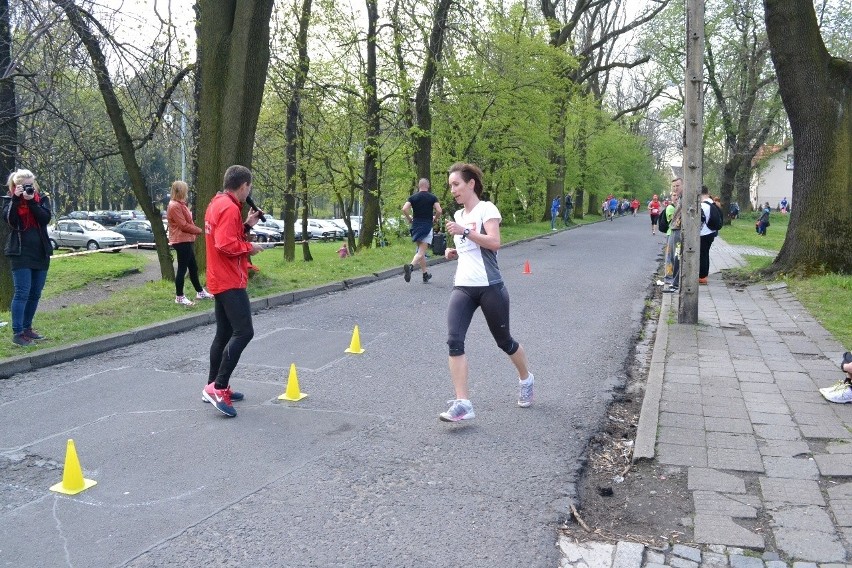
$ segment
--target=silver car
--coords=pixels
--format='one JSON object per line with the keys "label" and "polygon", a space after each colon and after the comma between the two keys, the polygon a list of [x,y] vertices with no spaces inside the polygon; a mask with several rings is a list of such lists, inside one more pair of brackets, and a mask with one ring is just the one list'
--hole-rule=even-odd
{"label": "silver car", "polygon": [[48,235],[54,249],[61,247],[84,248],[91,250],[122,246],[126,244],[126,240],[124,236],[113,231],[105,229],[102,225],[96,222],[87,220],[59,220],[55,226],[49,228]]}

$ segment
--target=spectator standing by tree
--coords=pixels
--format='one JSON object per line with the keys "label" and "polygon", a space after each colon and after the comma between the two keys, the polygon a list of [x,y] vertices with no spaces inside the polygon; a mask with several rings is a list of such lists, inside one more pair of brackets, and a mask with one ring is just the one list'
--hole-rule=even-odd
{"label": "spectator standing by tree", "polygon": [[175,303],[188,306],[195,304],[184,295],[184,289],[185,277],[188,271],[192,285],[196,291],[196,300],[212,299],[213,295],[203,288],[199,281],[197,265],[193,248],[196,238],[202,231],[193,221],[192,214],[186,203],[188,192],[188,185],[183,181],[174,181],[171,187],[171,197],[167,210],[169,244],[174,248],[177,256],[177,269],[175,277],[175,286],[176,292]]}
{"label": "spectator standing by tree", "polygon": [[11,304],[13,344],[23,347],[31,346],[33,342],[45,339],[32,325],[46,279],[53,249],[46,230],[52,216],[49,199],[40,193],[34,174],[27,169],[20,169],[11,173],[8,179],[8,199],[4,199],[3,218],[11,229],[4,247],[4,253],[10,261],[14,291]]}

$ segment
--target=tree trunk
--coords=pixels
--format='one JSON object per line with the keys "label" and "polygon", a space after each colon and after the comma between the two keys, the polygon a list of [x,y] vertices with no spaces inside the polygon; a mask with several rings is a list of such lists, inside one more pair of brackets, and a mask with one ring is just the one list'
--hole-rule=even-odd
{"label": "tree trunk", "polygon": [[764,0],[766,23],[772,55],[782,99],[789,118],[795,150],[792,196],[793,205],[786,237],[781,250],[769,270],[775,273],[852,273],[852,232],[849,228],[849,217],[852,210],[852,62],[830,56],[821,38],[812,0]]}
{"label": "tree trunk", "polygon": [[431,137],[432,119],[430,101],[431,87],[437,74],[438,64],[441,58],[448,15],[452,0],[438,0],[435,7],[432,25],[422,77],[415,96],[415,113],[418,128],[414,132],[413,139],[415,148],[413,157],[417,173],[417,177],[431,179]]}
{"label": "tree trunk", "polygon": [[[202,221],[208,204],[221,186],[224,172],[229,166],[238,164],[250,168],[253,154],[253,146],[269,61],[269,29],[273,0],[198,0],[198,66],[201,85],[198,106],[200,128],[197,152],[197,199],[198,220]],[[206,267],[206,254],[203,245],[197,248],[199,267]]]}
{"label": "tree trunk", "polygon": [[[17,110],[14,80],[1,74],[10,67],[11,53],[10,13],[8,0],[0,0],[0,183],[4,184],[0,191],[0,195],[7,195],[6,183],[11,173],[15,168],[18,144]],[[9,260],[0,249],[0,309],[5,309],[10,306],[13,293],[13,284],[11,276],[11,268]],[[10,230],[9,226],[4,222],[0,220],[0,247],[4,246]],[[0,212],[5,204],[0,200]]]}
{"label": "tree trunk", "polygon": [[366,0],[368,19],[367,48],[367,65],[365,81],[366,87],[365,99],[366,115],[366,134],[364,164],[364,172],[362,182],[364,211],[363,209],[362,228],[360,235],[360,246],[371,248],[374,233],[377,225],[380,206],[378,187],[378,163],[380,120],[380,110],[377,91],[377,27],[378,17],[377,0]]}
{"label": "tree trunk", "polygon": [[169,252],[167,236],[163,224],[154,221],[161,218],[161,212],[152,202],[144,175],[137,159],[133,141],[125,123],[121,106],[115,92],[105,57],[101,48],[99,38],[93,34],[83,13],[71,0],[53,0],[64,12],[68,18],[72,28],[87,49],[98,81],[98,85],[115,135],[117,144],[135,196],[147,218],[153,221],[151,225],[155,240],[162,278],[168,280],[175,280],[174,268]]}
{"label": "tree trunk", "polygon": [[303,0],[302,8],[299,17],[299,28],[296,41],[298,54],[298,60],[291,99],[288,105],[285,130],[286,158],[285,180],[286,188],[284,198],[283,216],[284,224],[284,259],[292,262],[295,258],[295,239],[294,235],[295,219],[295,200],[297,181],[297,140],[300,130],[299,126],[301,113],[300,108],[301,96],[309,70],[309,57],[307,51],[307,36],[310,20],[312,0]]}

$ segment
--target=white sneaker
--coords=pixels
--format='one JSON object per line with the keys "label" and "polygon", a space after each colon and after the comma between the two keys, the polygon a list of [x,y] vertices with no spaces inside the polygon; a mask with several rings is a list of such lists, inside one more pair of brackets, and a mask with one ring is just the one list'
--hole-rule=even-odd
{"label": "white sneaker", "polygon": [[822,388],[818,389],[821,394],[825,395],[834,391],[839,391],[851,385],[847,382],[845,380],[841,380],[827,387]]}
{"label": "white sneaker", "polygon": [[188,306],[193,306],[196,304],[184,296],[176,296],[175,301],[176,305],[177,304]]}
{"label": "white sneaker", "polygon": [[205,289],[207,288],[202,288],[202,291],[198,292],[196,295],[196,300],[209,299],[213,299],[214,295],[210,293]]}
{"label": "white sneaker", "polygon": [[657,279],[656,284],[658,286],[664,286],[665,284],[666,283],[662,280]]}
{"label": "white sneaker", "polygon": [[842,404],[852,402],[852,386],[846,384],[845,388],[838,388],[826,392],[822,392],[823,395],[828,401]]}

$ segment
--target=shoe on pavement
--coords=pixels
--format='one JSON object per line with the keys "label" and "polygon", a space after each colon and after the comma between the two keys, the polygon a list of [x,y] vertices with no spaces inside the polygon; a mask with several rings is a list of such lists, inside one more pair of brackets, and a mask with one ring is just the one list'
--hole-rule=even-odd
{"label": "shoe on pavement", "polygon": [[[244,398],[244,394],[238,391],[232,391],[230,385],[227,390],[230,392],[230,397],[232,402],[242,401]],[[207,398],[202,395],[202,401],[206,403],[211,402]]]}
{"label": "shoe on pavement", "polygon": [[190,306],[194,306],[194,302],[193,302],[184,296],[176,296],[175,299],[175,303],[181,305]]}
{"label": "shoe on pavement", "polygon": [[410,282],[411,278],[411,273],[413,269],[413,265],[411,264],[406,264],[403,266],[404,274],[404,279],[406,282]]}
{"label": "shoe on pavement", "polygon": [[23,334],[23,333],[13,334],[12,342],[16,345],[22,347],[26,347],[33,346],[35,343]]}
{"label": "shoe on pavement", "polygon": [[422,276],[423,282],[426,283],[432,278],[432,274],[427,272],[424,272]]}
{"label": "shoe on pavement", "polygon": [[214,407],[227,417],[235,417],[237,414],[231,403],[231,393],[230,389],[215,389],[215,383],[210,383],[202,390],[202,395],[206,400],[214,405]]}
{"label": "shoe on pavement", "polygon": [[666,283],[662,280],[658,280],[660,279],[656,280],[656,285],[659,286],[664,286],[665,284]]}
{"label": "shoe on pavement", "polygon": [[827,387],[822,388],[818,389],[821,394],[825,395],[832,392],[836,390],[841,390],[851,385],[847,380],[841,380]]}
{"label": "shoe on pavement", "polygon": [[708,278],[706,277],[702,277],[701,279],[700,277],[698,281],[700,285],[701,284],[706,285],[708,282]]}
{"label": "shoe on pavement", "polygon": [[202,288],[202,291],[196,293],[196,300],[209,299],[213,299],[214,295],[210,293],[204,288]]}
{"label": "shoe on pavement", "polygon": [[469,400],[456,399],[447,402],[451,405],[447,411],[439,415],[439,420],[450,422],[473,419],[475,416],[472,406]]}
{"label": "shoe on pavement", "polygon": [[32,328],[30,328],[23,331],[22,335],[27,338],[31,341],[37,341],[44,340],[47,338],[41,334],[37,331]]}
{"label": "shoe on pavement", "polygon": [[532,404],[533,398],[533,393],[534,377],[532,373],[530,373],[527,379],[522,381],[519,378],[519,388],[518,401],[517,403],[519,407],[526,408]]}
{"label": "shoe on pavement", "polygon": [[821,392],[827,401],[844,404],[852,402],[852,385],[846,384],[843,388],[839,388],[826,392]]}

